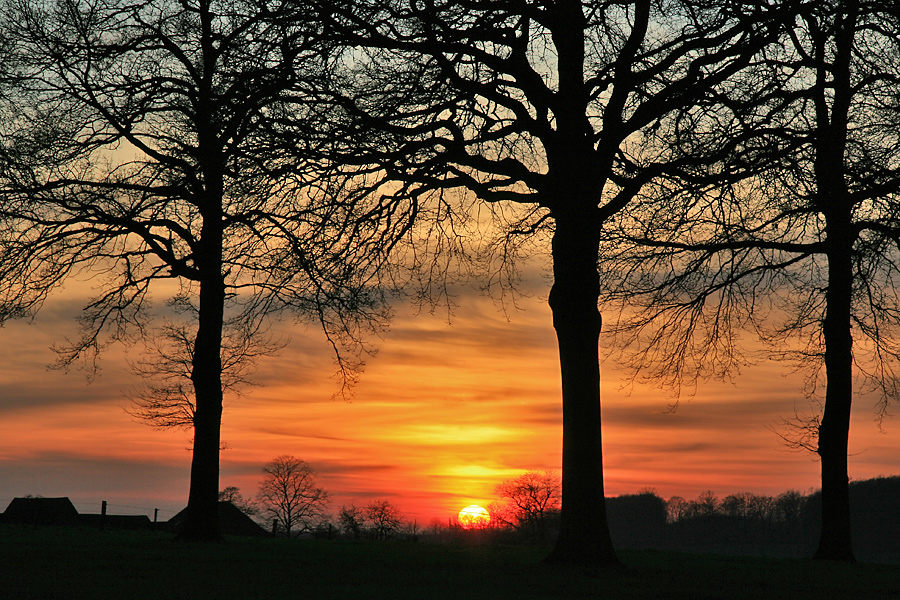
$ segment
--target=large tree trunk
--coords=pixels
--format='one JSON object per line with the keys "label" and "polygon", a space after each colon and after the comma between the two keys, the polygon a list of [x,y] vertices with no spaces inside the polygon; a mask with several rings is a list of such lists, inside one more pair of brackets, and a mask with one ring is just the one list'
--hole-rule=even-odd
{"label": "large tree trunk", "polygon": [[611,543],[606,514],[602,461],[600,380],[598,343],[602,320],[598,308],[599,282],[597,264],[600,217],[597,210],[606,165],[596,163],[592,128],[586,108],[590,101],[584,81],[584,29],[586,25],[581,3],[575,0],[554,3],[557,24],[552,34],[558,55],[559,91],[555,99],[556,134],[543,140],[547,151],[548,173],[553,184],[543,192],[553,214],[555,226],[552,247],[554,281],[549,300],[558,342],[562,382],[563,424],[562,472],[562,504],[559,536],[547,562],[597,567],[619,564]]}
{"label": "large tree trunk", "polygon": [[822,505],[821,535],[815,559],[853,561],[851,534],[848,464],[848,443],[852,398],[852,358],[851,303],[853,275],[852,271],[851,244],[845,243],[834,244],[839,248],[829,253],[828,286],[826,293],[826,313],[823,325],[823,333],[825,344],[825,365],[827,380],[826,396],[823,417],[819,428],[818,451],[821,461]]}
{"label": "large tree trunk", "polygon": [[198,308],[198,326],[192,361],[191,377],[195,394],[194,439],[189,498],[185,523],[178,537],[188,541],[216,541],[221,539],[218,516],[219,458],[223,403],[221,354],[226,294],[223,267],[224,227],[224,166],[221,162],[222,149],[216,117],[216,96],[213,89],[213,75],[217,70],[218,53],[215,48],[214,19],[208,0],[200,3],[200,18],[202,61],[201,78],[198,83],[199,95],[195,114],[198,138],[198,177],[196,184],[198,209],[202,219],[201,235],[194,256],[195,267],[199,270],[200,286]]}
{"label": "large tree trunk", "polygon": [[599,286],[596,262],[597,254],[596,219],[562,218],[557,216],[552,246],[554,281],[550,294],[550,302],[559,348],[562,383],[563,421],[562,480],[562,504],[560,530],[555,547],[547,558],[547,562],[596,566],[615,565],[619,563],[612,546],[606,515],[602,462],[599,355],[598,344],[601,327],[601,316],[597,308]]}
{"label": "large tree trunk", "polygon": [[[857,9],[854,3],[848,3],[848,12],[835,17],[834,32],[835,56],[830,60],[822,49],[818,50],[816,111],[817,127],[815,170],[818,199],[826,222],[828,271],[825,314],[822,326],[825,349],[824,360],[827,382],[824,412],[819,430],[818,451],[821,462],[822,494],[822,529],[816,559],[853,561],[851,534],[848,467],[848,443],[852,398],[852,344],[851,321],[853,281],[853,236],[852,201],[845,179],[845,160],[852,93],[851,64]],[[828,112],[829,99],[827,91],[830,87],[833,91],[830,116]],[[831,60],[830,69],[825,67]]]}
{"label": "large tree trunk", "polygon": [[215,273],[201,282],[199,304],[199,321],[193,357],[192,378],[195,394],[194,437],[189,498],[185,522],[180,535],[181,539],[193,541],[213,541],[221,539],[217,518],[218,502],[220,435],[223,404],[221,351],[225,293],[221,273]]}
{"label": "large tree trunk", "polygon": [[221,539],[218,521],[219,459],[223,402],[221,357],[225,300],[226,296],[222,262],[224,237],[222,201],[224,193],[220,171],[209,168],[205,200],[200,208],[203,218],[199,247],[195,259],[201,275],[198,311],[198,324],[191,374],[195,395],[194,438],[189,498],[185,523],[178,537],[188,541],[216,541]]}

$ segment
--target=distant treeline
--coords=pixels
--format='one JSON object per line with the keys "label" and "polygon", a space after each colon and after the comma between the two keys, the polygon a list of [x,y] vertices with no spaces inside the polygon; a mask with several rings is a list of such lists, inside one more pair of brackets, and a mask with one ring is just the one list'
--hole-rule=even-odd
{"label": "distant treeline", "polygon": [[[606,504],[613,545],[619,548],[671,550],[684,552],[807,558],[812,556],[817,547],[821,521],[821,491],[806,494],[791,490],[775,496],[740,493],[720,497],[710,490],[692,500],[676,496],[667,500],[650,490],[641,493],[608,498]],[[854,554],[858,560],[874,562],[900,562],[900,475],[850,482]],[[543,513],[538,522],[529,522],[530,527],[517,527],[512,523],[495,524],[480,532],[457,532],[462,535],[474,535],[485,541],[504,543],[528,542],[547,543],[554,538],[559,524],[559,509],[555,508]],[[456,539],[454,532],[437,528],[429,534],[445,539]]]}
{"label": "distant treeline", "polygon": [[[667,501],[652,491],[606,499],[612,537],[615,545],[624,548],[652,548],[672,550],[792,557],[809,557],[815,551],[821,519],[821,491],[806,495],[796,491],[789,491],[774,497],[745,493],[734,494],[719,498],[712,492],[705,492],[692,501],[676,496]],[[900,562],[900,482],[900,476],[850,482],[854,552],[859,560]]]}

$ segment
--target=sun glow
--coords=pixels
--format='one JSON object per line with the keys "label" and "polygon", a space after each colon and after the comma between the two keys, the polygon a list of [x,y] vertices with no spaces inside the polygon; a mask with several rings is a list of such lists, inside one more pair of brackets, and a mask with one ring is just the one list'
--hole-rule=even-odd
{"label": "sun glow", "polygon": [[458,515],[459,524],[466,529],[479,529],[487,527],[490,522],[490,516],[487,510],[478,505],[469,505],[461,510]]}

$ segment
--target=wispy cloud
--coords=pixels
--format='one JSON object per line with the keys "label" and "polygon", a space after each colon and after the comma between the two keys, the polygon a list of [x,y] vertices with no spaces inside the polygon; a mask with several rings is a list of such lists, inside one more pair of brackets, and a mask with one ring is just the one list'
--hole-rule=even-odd
{"label": "wispy cloud", "polygon": [[[229,401],[223,421],[222,486],[235,485],[252,498],[265,463],[279,454],[293,454],[311,463],[336,505],[387,496],[413,519],[445,518],[466,504],[491,501],[497,483],[527,470],[560,467],[561,412],[558,358],[549,311],[541,297],[525,298],[505,316],[489,298],[461,290],[450,326],[443,314],[430,315],[398,304],[396,319],[367,366],[351,402],[332,398],[337,389],[330,349],[316,329],[296,326],[287,318],[273,332],[291,341],[278,356],[261,359],[256,378],[260,385]],[[152,431],[125,414],[123,390],[135,383],[118,347],[109,348],[101,376],[89,387],[82,375],[47,371],[44,366],[54,358],[47,346],[76,331],[70,317],[78,302],[61,301],[32,324],[11,323],[0,331],[0,500],[31,493],[78,497],[87,500],[142,497],[167,509],[181,509],[187,497],[190,433],[179,431]],[[607,492],[612,494],[631,493],[650,486],[663,495],[693,496],[707,488],[723,494],[744,490],[773,493],[790,488],[805,489],[817,485],[818,467],[811,456],[787,452],[769,427],[806,405],[797,379],[773,362],[745,369],[734,384],[708,383],[671,413],[665,392],[637,385],[629,395],[621,390],[622,376],[609,359],[603,366],[603,422]],[[865,408],[872,400],[860,397],[852,435],[851,474],[857,478],[897,473],[900,439],[879,434]]]}

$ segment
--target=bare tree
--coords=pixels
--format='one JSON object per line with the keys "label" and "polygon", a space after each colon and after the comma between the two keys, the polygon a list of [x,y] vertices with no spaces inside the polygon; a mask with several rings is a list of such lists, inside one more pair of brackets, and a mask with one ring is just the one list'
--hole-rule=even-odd
{"label": "bare tree", "polygon": [[540,472],[528,470],[525,474],[499,484],[495,492],[502,498],[506,505],[504,509],[495,510],[497,518],[539,540],[545,539],[550,516],[558,513],[561,507],[561,479],[558,473],[551,471]]}
{"label": "bare tree", "polygon": [[[609,284],[629,306],[644,308],[625,328],[642,347],[635,364],[652,378],[679,385],[685,371],[725,376],[744,358],[735,338],[737,327],[748,327],[774,346],[774,356],[788,360],[807,373],[806,394],[823,401],[821,414],[790,420],[784,437],[794,448],[815,450],[821,459],[822,527],[816,558],[852,561],[848,461],[849,426],[854,389],[879,393],[878,414],[884,416],[888,402],[899,397],[900,307],[896,290],[900,267],[900,146],[897,142],[900,116],[895,100],[900,92],[897,58],[900,54],[900,14],[893,2],[856,3],[837,0],[805,5],[779,47],[767,49],[760,61],[780,90],[755,107],[747,106],[748,122],[758,122],[775,152],[745,151],[743,161],[757,162],[756,173],[732,187],[709,189],[693,197],[661,194],[626,218],[624,252],[606,262],[606,274],[626,280],[623,285]],[[701,137],[722,135],[709,119],[689,133]]]}
{"label": "bare tree", "polygon": [[789,490],[781,494],[775,498],[774,514],[776,520],[789,523],[798,523],[801,517],[802,511],[806,502],[806,498],[803,494],[796,490]]}
{"label": "bare tree", "polygon": [[774,511],[775,499],[771,497],[758,495],[747,492],[728,495],[721,501],[720,508],[721,512],[731,517],[741,519],[758,522],[764,522],[771,521]]}
{"label": "bare tree", "polygon": [[[246,374],[239,369],[269,350],[265,323],[272,312],[290,310],[304,321],[320,324],[335,350],[346,384],[361,361],[361,335],[383,323],[387,312],[372,277],[394,241],[405,233],[410,222],[390,196],[371,195],[365,176],[334,179],[316,146],[329,143],[341,121],[318,99],[314,83],[327,76],[332,64],[303,3],[256,0],[207,0],[95,3],[82,0],[61,0],[55,3],[9,0],[0,5],[2,39],[9,42],[10,53],[3,57],[17,77],[4,79],[0,131],[0,319],[35,313],[50,292],[74,273],[91,276],[97,293],[82,313],[82,336],[59,350],[62,366],[82,360],[93,369],[100,352],[111,343],[147,340],[154,357],[136,366],[139,373],[155,377],[146,394],[138,394],[137,413],[159,426],[190,426],[194,433],[188,512],[182,538],[218,539],[216,511],[223,391]],[[160,334],[152,331],[160,308],[148,296],[152,287],[174,296]]]}
{"label": "bare tree", "polygon": [[[196,408],[191,380],[196,312],[184,297],[175,297],[166,303],[175,312],[153,331],[147,331],[141,340],[144,350],[142,356],[130,365],[133,372],[142,378],[142,384],[133,387],[129,394],[132,403],[127,412],[149,425],[159,429],[173,428],[192,429]],[[285,344],[273,339],[255,323],[242,319],[224,322],[221,349],[222,364],[221,383],[223,394],[241,395],[244,387],[253,385],[252,375],[260,357],[277,354]],[[188,322],[176,319],[185,313],[189,315]]]}
{"label": "bare tree", "polygon": [[715,515],[721,507],[721,502],[712,490],[708,490],[701,493],[695,501],[692,501],[692,511],[693,516],[709,517]]}
{"label": "bare tree", "polygon": [[352,536],[355,539],[360,539],[365,526],[365,517],[362,509],[352,504],[342,506],[339,512],[338,518],[341,529],[344,534]]}
{"label": "bare tree", "polygon": [[287,537],[313,530],[318,522],[324,518],[328,495],[326,491],[318,487],[315,478],[315,472],[309,464],[304,461],[288,455],[283,455],[275,458],[263,468],[264,478],[260,484],[257,499],[263,515],[271,522],[277,520],[277,526],[284,530]]}
{"label": "bare tree", "polygon": [[398,508],[389,501],[384,499],[370,501],[363,509],[363,513],[367,521],[370,526],[370,530],[374,539],[381,541],[389,539],[398,532],[403,521],[402,516]]}
{"label": "bare tree", "polygon": [[559,347],[563,410],[563,502],[560,533],[549,561],[598,565],[617,562],[606,523],[602,466],[598,340],[601,328],[597,258],[604,223],[628,205],[649,183],[661,177],[680,179],[696,166],[718,161],[716,148],[673,158],[671,151],[672,115],[685,106],[717,103],[716,93],[776,36],[782,7],[765,2],[638,1],[621,3],[589,0],[533,1],[415,2],[374,0],[320,3],[327,29],[355,50],[347,60],[358,67],[341,101],[364,127],[381,129],[381,136],[364,140],[342,159],[349,164],[376,164],[421,195],[430,192],[445,204],[444,189],[461,188],[491,205],[497,214],[515,213],[513,223],[497,247],[501,259],[515,258],[518,240],[532,233],[549,240],[554,280],[549,297]]}
{"label": "bare tree", "polygon": [[[380,541],[387,540],[398,533],[403,523],[402,514],[396,506],[386,499],[376,499],[361,507],[352,504],[341,506],[338,517],[342,532],[354,539],[360,539],[364,536]],[[411,535],[415,535],[416,525],[412,524]]]}
{"label": "bare tree", "polygon": [[673,496],[666,501],[667,522],[676,522],[680,521],[688,516],[690,509],[690,502],[680,496]]}

